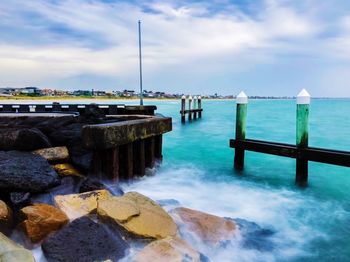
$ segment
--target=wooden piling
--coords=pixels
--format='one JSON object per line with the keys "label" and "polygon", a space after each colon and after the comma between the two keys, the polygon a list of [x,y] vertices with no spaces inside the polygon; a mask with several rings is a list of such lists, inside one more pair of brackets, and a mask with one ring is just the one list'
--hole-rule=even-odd
{"label": "wooden piling", "polygon": [[189,99],[189,111],[188,120],[191,121],[192,119],[192,107],[191,109],[192,105],[192,97],[190,94]]}
{"label": "wooden piling", "polygon": [[[197,96],[194,96],[193,105],[193,109],[196,110],[197,108]],[[197,111],[194,111],[193,114],[193,118],[196,119],[197,117]]]}
{"label": "wooden piling", "polygon": [[309,130],[308,126],[309,112],[310,96],[308,92],[304,89],[297,95],[297,110],[296,141],[296,145],[298,149],[298,154],[296,160],[296,183],[301,186],[306,186],[308,181],[308,160],[301,157],[300,150],[308,147],[308,130]]}
{"label": "wooden piling", "polygon": [[[198,96],[198,109],[201,109],[201,100],[201,96]],[[200,110],[198,113],[198,117],[201,118],[202,116],[202,111]]]}
{"label": "wooden piling", "polygon": [[[248,98],[244,92],[242,91],[236,98],[236,132],[235,136],[236,140],[241,141],[245,140],[246,134],[246,126],[247,108]],[[244,149],[240,148],[235,148],[234,167],[239,170],[242,170],[244,167]]]}
{"label": "wooden piling", "polygon": [[144,140],[138,140],[133,143],[134,149],[133,151],[134,155],[134,171],[135,175],[140,176],[144,176],[145,174],[145,144]]}
{"label": "wooden piling", "polygon": [[181,98],[181,122],[184,123],[185,123],[185,118],[186,102],[186,97],[184,94]]}
{"label": "wooden piling", "polygon": [[155,139],[154,137],[150,137],[150,138],[145,139],[145,166],[149,168],[151,168],[154,166],[155,160]]}
{"label": "wooden piling", "polygon": [[162,135],[157,135],[159,136],[155,136],[155,157],[158,161],[162,161],[163,157],[162,152]]}

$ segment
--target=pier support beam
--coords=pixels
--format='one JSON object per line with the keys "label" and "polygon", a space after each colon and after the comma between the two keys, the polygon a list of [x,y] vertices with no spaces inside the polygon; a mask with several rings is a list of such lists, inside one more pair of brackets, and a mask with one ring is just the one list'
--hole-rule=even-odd
{"label": "pier support beam", "polygon": [[[245,140],[246,134],[246,126],[247,108],[248,98],[244,92],[242,91],[236,98],[236,104],[237,102],[236,111],[236,132],[235,136],[236,140],[241,141]],[[245,154],[244,149],[240,148],[235,148],[235,150],[234,165],[235,169],[242,170],[244,167],[244,158]]]}
{"label": "pier support beam", "polygon": [[[296,140],[296,144],[298,149],[304,149],[308,147],[308,133],[309,127],[308,127],[310,96],[308,92],[304,89],[297,95],[297,111]],[[308,160],[301,157],[300,152],[296,159],[296,183],[301,186],[306,186],[308,181]]]}
{"label": "pier support beam", "polygon": [[188,120],[191,121],[192,119],[192,97],[190,94],[189,99],[189,114],[188,112],[189,116],[188,114]]}
{"label": "pier support beam", "polygon": [[185,109],[186,103],[186,97],[184,94],[181,98],[181,122],[184,123],[185,123],[185,113],[186,107]]}
{"label": "pier support beam", "polygon": [[[201,109],[201,100],[201,96],[198,96],[198,109]],[[202,116],[202,111],[200,110],[198,113],[198,117],[201,118]]]}

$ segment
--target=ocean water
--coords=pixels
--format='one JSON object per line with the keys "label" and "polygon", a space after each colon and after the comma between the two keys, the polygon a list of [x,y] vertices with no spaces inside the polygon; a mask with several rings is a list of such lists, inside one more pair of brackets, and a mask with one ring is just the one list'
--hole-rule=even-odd
{"label": "ocean water", "polygon": [[[212,262],[242,261],[350,261],[350,168],[346,168],[309,162],[309,187],[301,189],[295,186],[295,160],[281,157],[250,152],[246,152],[245,170],[237,173],[233,168],[234,151],[229,146],[229,139],[234,138],[236,105],[234,100],[218,101],[205,99],[202,103],[204,109],[203,118],[186,124],[180,123],[180,101],[145,101],[145,104],[156,104],[158,108],[157,112],[173,118],[173,131],[163,136],[163,163],[156,170],[154,176],[143,178],[129,185],[122,185],[125,191],[139,191],[155,200],[170,199],[176,200],[183,206],[226,217],[246,219],[274,232],[270,239],[273,249],[263,250],[241,247],[239,240],[223,247],[214,248],[185,237],[194,247],[210,258]],[[294,100],[250,100],[248,106],[247,129],[247,138],[258,139],[280,142],[295,143],[295,131],[296,105]],[[329,99],[327,100],[312,100],[310,107],[310,120],[309,145],[350,151],[350,100]],[[136,101],[114,101],[117,103],[136,104]],[[41,257],[41,252],[36,252],[39,261],[46,261]],[[92,101],[103,104],[107,101]]]}
{"label": "ocean water", "polygon": [[[164,160],[154,176],[145,178],[130,185],[123,185],[126,191],[133,190],[138,191],[156,200],[165,199],[176,199],[180,205],[222,216],[249,220],[276,232],[272,237],[273,247],[270,251],[244,248],[238,243],[216,248],[205,246],[188,239],[194,246],[214,261],[222,262],[229,261],[350,261],[350,168],[341,167],[309,162],[309,187],[302,189],[294,185],[295,173],[295,160],[281,157],[251,152],[246,152],[245,168],[243,172],[233,171],[233,149],[229,148],[229,139],[234,138],[235,120],[235,100],[220,101],[203,100],[203,118],[186,124],[180,123],[180,101],[145,102],[148,104],[156,104],[158,108],[157,112],[173,118],[173,132],[164,135]],[[321,147],[344,150],[350,150],[350,100],[331,99],[333,100],[312,100],[310,107],[310,121],[309,142],[310,146]],[[248,103],[247,138],[290,143],[295,143],[295,130],[296,106],[294,100],[253,100]]]}

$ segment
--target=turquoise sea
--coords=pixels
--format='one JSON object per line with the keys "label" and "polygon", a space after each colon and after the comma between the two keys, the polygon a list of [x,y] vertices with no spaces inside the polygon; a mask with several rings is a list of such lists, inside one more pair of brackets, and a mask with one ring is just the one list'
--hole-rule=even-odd
{"label": "turquoise sea", "polygon": [[[125,190],[136,190],[154,199],[175,199],[184,206],[227,217],[247,219],[275,231],[273,238],[274,246],[273,250],[267,251],[252,250],[233,245],[228,247],[216,249],[208,247],[196,247],[216,261],[350,261],[350,169],[346,168],[309,162],[309,186],[303,190],[294,185],[295,171],[295,160],[281,157],[250,152],[246,153],[245,170],[240,173],[233,171],[233,149],[229,149],[229,139],[234,138],[235,122],[235,100],[220,101],[203,100],[203,118],[190,123],[180,124],[180,101],[166,101],[158,102],[146,101],[146,104],[156,104],[158,108],[157,112],[173,118],[173,131],[164,136],[164,161],[154,177],[148,177],[131,185],[125,186]],[[350,150],[350,100],[343,99],[313,99],[310,108],[310,146],[321,147],[344,150]],[[294,100],[250,100],[248,106],[247,129],[247,138],[290,143],[295,143],[295,130],[296,106]]]}

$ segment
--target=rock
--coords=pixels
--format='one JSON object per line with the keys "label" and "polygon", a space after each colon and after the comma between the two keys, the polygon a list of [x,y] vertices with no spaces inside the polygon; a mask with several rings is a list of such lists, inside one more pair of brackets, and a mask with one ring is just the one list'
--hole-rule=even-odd
{"label": "rock", "polygon": [[5,234],[9,233],[10,230],[13,224],[13,218],[12,211],[6,204],[6,203],[0,200],[0,232],[1,232]]}
{"label": "rock", "polygon": [[11,240],[1,233],[0,234],[0,261],[3,262],[12,262],[16,261],[25,262],[35,262],[35,260],[30,250],[25,249]]}
{"label": "rock", "polygon": [[61,176],[71,176],[84,177],[81,173],[70,164],[66,163],[62,163],[64,164],[57,164],[53,166],[54,170]]}
{"label": "rock", "polygon": [[13,206],[19,209],[29,204],[30,203],[31,195],[29,192],[11,192],[10,195],[10,200]]}
{"label": "rock", "polygon": [[54,234],[50,236],[43,242],[42,247],[43,251],[48,262],[71,261],[77,262],[96,261],[104,261],[109,259],[112,261],[118,261],[125,256],[129,245],[122,239],[121,235],[117,233],[111,234],[109,232],[104,226],[96,223],[87,217],[83,217],[73,221],[70,224]]}
{"label": "rock", "polygon": [[47,137],[39,130],[35,128],[7,128],[1,129],[0,136],[0,150],[10,150],[31,151],[39,148],[43,148],[52,147]]}
{"label": "rock", "polygon": [[133,260],[135,262],[163,262],[167,261],[176,262],[186,262],[184,261],[193,262],[201,262],[201,257],[200,253],[195,250],[188,244],[183,240],[177,237],[168,237],[161,240],[154,241],[147,245],[144,249],[139,252]]}
{"label": "rock", "polygon": [[40,241],[50,234],[50,233],[59,229],[63,226],[69,222],[68,217],[61,211],[53,206],[45,204],[33,204],[35,205],[25,207],[25,208],[21,209],[21,213],[24,215],[25,219],[22,223],[25,232],[32,242],[35,243]]}
{"label": "rock", "polygon": [[108,199],[112,196],[109,191],[105,190],[98,190],[79,194],[61,195],[57,195],[54,199],[55,203],[69,218],[69,219],[73,220],[77,218],[91,213],[96,211],[97,207],[97,202]]}
{"label": "rock", "polygon": [[261,251],[271,251],[274,249],[274,245],[272,239],[271,241],[271,237],[274,233],[274,231],[270,229],[266,229],[262,228],[257,224],[253,222],[242,219],[236,218],[235,217],[234,221],[238,224],[242,238],[242,245],[244,248],[251,249],[255,249]]}
{"label": "rock", "polygon": [[163,207],[168,206],[168,207],[170,206],[175,207],[180,206],[180,202],[174,199],[161,199],[156,201],[159,205]]}
{"label": "rock", "polygon": [[45,159],[40,156],[32,154],[33,153],[14,151],[10,151],[6,152],[0,152],[0,189],[9,192],[13,191],[36,192],[40,192],[59,184],[59,180],[57,174],[48,163]]}
{"label": "rock", "polygon": [[98,190],[106,189],[105,185],[99,181],[95,179],[91,178],[87,178],[83,180],[80,186],[79,192],[82,193],[91,191]]}
{"label": "rock", "polygon": [[177,223],[181,226],[187,231],[191,232],[205,243],[210,244],[219,244],[227,242],[234,238],[238,230],[235,222],[229,219],[194,210],[187,208],[182,207],[173,209],[170,213]]}
{"label": "rock", "polygon": [[65,161],[69,159],[69,153],[67,147],[63,146],[61,147],[55,147],[40,149],[33,151],[32,153],[39,155],[46,159],[50,162],[63,161]]}
{"label": "rock", "polygon": [[104,200],[99,201],[97,211],[100,218],[105,219],[111,219],[124,228],[130,234],[145,238],[160,239],[170,236],[175,236],[177,232],[177,228],[172,218],[168,215],[164,209],[160,207],[157,203],[147,197],[136,192],[129,192],[120,197],[114,197]]}

